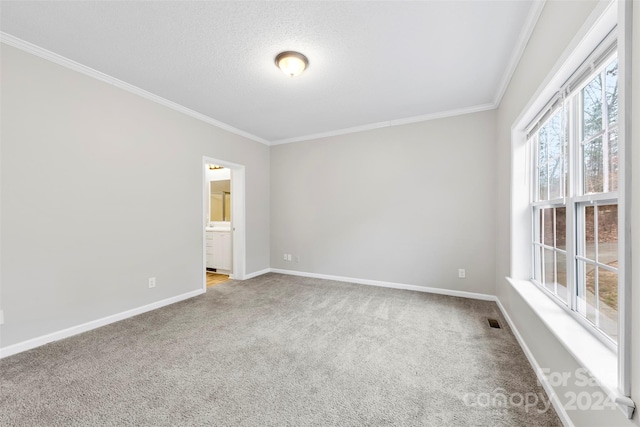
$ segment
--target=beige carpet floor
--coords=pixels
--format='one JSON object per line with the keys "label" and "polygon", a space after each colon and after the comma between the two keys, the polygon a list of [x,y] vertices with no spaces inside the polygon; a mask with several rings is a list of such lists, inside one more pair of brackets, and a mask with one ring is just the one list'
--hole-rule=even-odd
{"label": "beige carpet floor", "polygon": [[[560,422],[552,407],[545,407],[546,396],[495,303],[407,291],[272,274],[241,282],[230,280],[207,290],[207,294],[0,360],[0,426],[262,426],[559,426]],[[528,406],[519,400],[524,395],[540,397],[536,405]],[[503,329],[491,329],[486,321],[489,317],[498,319]]]}

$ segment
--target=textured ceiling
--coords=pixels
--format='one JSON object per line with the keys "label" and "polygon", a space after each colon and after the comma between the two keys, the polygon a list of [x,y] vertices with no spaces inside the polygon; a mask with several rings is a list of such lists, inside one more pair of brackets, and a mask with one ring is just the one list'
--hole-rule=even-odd
{"label": "textured ceiling", "polygon": [[[0,28],[4,33],[31,43],[169,100],[266,141],[276,143],[302,139],[306,136],[334,132],[344,129],[373,127],[380,123],[409,121],[432,115],[492,108],[500,98],[527,35],[536,7],[536,0],[448,1],[295,1],[68,1],[2,1]],[[283,50],[297,50],[309,57],[310,67],[301,77],[291,79],[275,68],[274,57]]]}

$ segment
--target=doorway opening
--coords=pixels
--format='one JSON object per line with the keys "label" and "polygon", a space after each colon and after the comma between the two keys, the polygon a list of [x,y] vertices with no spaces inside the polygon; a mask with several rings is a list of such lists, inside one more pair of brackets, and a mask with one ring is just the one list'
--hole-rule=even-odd
{"label": "doorway opening", "polygon": [[203,290],[216,285],[230,279],[244,280],[245,271],[245,247],[244,230],[245,226],[244,191],[244,166],[218,159],[203,157]]}

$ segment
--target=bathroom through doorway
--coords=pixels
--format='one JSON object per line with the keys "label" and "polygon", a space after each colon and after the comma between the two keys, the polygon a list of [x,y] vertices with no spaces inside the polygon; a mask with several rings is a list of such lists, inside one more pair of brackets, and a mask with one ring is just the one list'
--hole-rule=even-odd
{"label": "bathroom through doorway", "polygon": [[204,169],[203,178],[203,265],[203,286],[205,290],[209,287],[222,283],[229,279],[241,279],[244,275],[244,223],[244,166],[233,164],[222,160],[204,157],[203,162]]}

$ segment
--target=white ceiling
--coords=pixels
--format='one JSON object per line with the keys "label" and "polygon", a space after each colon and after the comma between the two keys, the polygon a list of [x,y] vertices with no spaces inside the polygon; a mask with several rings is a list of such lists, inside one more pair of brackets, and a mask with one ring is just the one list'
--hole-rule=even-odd
{"label": "white ceiling", "polygon": [[[342,1],[2,1],[0,28],[5,34],[33,44],[219,121],[263,142],[279,143],[305,139],[312,135],[338,133],[459,113],[494,108],[500,99],[539,12],[540,0],[359,1]],[[309,57],[310,67],[301,77],[289,78],[274,66],[274,57],[283,50],[297,50]]]}

